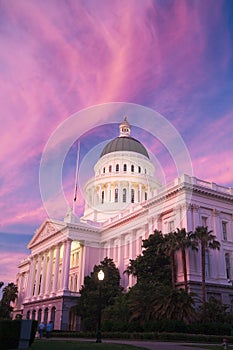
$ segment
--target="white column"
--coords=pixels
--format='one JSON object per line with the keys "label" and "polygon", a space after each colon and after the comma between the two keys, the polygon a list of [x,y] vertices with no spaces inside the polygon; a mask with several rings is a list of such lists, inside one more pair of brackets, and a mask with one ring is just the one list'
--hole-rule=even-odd
{"label": "white column", "polygon": [[38,294],[39,285],[40,281],[41,265],[41,258],[42,258],[40,254],[38,255],[37,266],[36,280],[35,283],[35,291],[34,295],[37,296]]}
{"label": "white column", "polygon": [[128,202],[131,203],[131,192],[132,186],[131,188],[131,183],[129,183],[128,190],[129,194],[128,198]]}
{"label": "white column", "polygon": [[143,185],[139,184],[139,202],[142,202],[142,186]]}
{"label": "white column", "polygon": [[83,247],[84,246],[80,245],[79,255],[78,270],[78,274],[77,291],[79,291],[80,290],[83,283],[82,278],[83,262]]}
{"label": "white column", "polygon": [[110,183],[108,183],[107,190],[107,202],[110,203]]}
{"label": "white column", "polygon": [[63,285],[63,290],[68,290],[69,280],[70,263],[70,259],[71,245],[72,241],[70,239],[65,242],[66,250],[65,249],[64,263],[64,268]]}
{"label": "white column", "polygon": [[53,256],[53,248],[50,248],[49,255],[48,269],[46,279],[46,294],[49,294],[50,293],[51,285],[52,272]]}
{"label": "white column", "polygon": [[33,287],[34,283],[33,282],[34,278],[35,264],[36,262],[35,257],[31,257],[30,260],[30,267],[28,279],[27,290],[27,298],[31,298],[32,296]]}
{"label": "white column", "polygon": [[43,256],[42,271],[42,275],[41,284],[40,295],[42,296],[44,293],[45,288],[46,274],[47,257],[47,253],[45,251]]}
{"label": "white column", "polygon": [[89,203],[89,207],[92,206],[96,205],[95,204],[95,188],[94,185],[91,189],[91,202]]}
{"label": "white column", "polygon": [[56,253],[54,272],[54,277],[52,291],[55,295],[57,291],[57,284],[59,272],[59,268],[60,254],[60,247],[59,243],[56,247],[56,251],[55,255]]}

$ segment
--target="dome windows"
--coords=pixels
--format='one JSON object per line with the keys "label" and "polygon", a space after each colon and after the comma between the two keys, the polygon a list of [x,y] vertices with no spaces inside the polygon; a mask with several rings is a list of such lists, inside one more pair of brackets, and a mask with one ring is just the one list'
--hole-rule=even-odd
{"label": "dome windows", "polygon": [[127,199],[126,194],[127,196],[127,192],[126,188],[123,188],[123,203],[126,203]]}
{"label": "dome windows", "polygon": [[134,165],[132,163],[131,168],[131,172],[134,172]]}
{"label": "dome windows", "polygon": [[119,164],[116,164],[116,172],[119,172]]}
{"label": "dome windows", "polygon": [[134,203],[135,199],[135,193],[134,189],[131,189],[131,203]]}
{"label": "dome windows", "polygon": [[115,188],[115,203],[119,202],[118,201],[118,188]]}
{"label": "dome windows", "polygon": [[127,172],[127,164],[124,164],[123,167],[123,171],[126,172]]}

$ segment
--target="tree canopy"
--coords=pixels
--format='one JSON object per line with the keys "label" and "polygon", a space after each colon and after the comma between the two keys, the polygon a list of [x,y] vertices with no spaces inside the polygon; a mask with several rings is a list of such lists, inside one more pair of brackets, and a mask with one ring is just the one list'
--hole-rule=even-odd
{"label": "tree canopy", "polygon": [[[99,265],[95,265],[93,271],[89,276],[85,276],[84,280],[84,284],[80,291],[80,297],[78,301],[77,308],[77,314],[82,317],[82,325],[85,330],[96,330],[98,315],[99,289],[100,285],[98,284],[102,283],[102,308],[108,307],[114,303],[114,298],[119,295],[120,295],[123,289],[120,285],[120,276],[119,271],[116,267],[112,259],[106,257]],[[104,280],[100,282],[98,279],[98,272],[102,269],[104,273]]]}

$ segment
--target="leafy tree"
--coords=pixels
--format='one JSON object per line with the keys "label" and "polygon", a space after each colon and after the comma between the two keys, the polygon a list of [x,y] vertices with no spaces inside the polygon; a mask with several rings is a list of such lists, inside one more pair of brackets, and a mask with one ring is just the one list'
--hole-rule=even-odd
{"label": "leafy tree", "polygon": [[0,317],[3,318],[10,318],[10,315],[13,310],[13,307],[11,306],[12,302],[14,302],[17,297],[18,291],[17,286],[13,283],[9,283],[8,285],[4,287],[2,292],[3,292],[1,301],[0,302]]}
{"label": "leafy tree", "polygon": [[106,257],[99,265],[95,265],[93,271],[90,276],[86,276],[84,279],[84,284],[81,289],[80,293],[80,297],[78,301],[77,308],[77,313],[82,319],[82,325],[85,330],[96,330],[97,321],[98,317],[99,293],[99,286],[98,273],[101,268],[104,272],[105,276],[103,281],[101,281],[102,285],[102,307],[103,309],[108,306],[113,304],[116,296],[120,295],[123,289],[120,285],[120,276],[119,271],[116,267],[112,259]]}
{"label": "leafy tree", "polygon": [[178,245],[181,250],[182,260],[182,262],[184,277],[185,290],[187,291],[188,290],[187,275],[186,253],[186,251],[189,247],[190,248],[197,251],[198,249],[198,244],[196,240],[194,238],[192,232],[187,232],[185,228],[180,229],[178,228],[177,228],[174,234]]}
{"label": "leafy tree", "polygon": [[113,330],[121,331],[125,331],[126,328],[129,322],[131,313],[130,311],[129,304],[129,293],[122,293],[120,294],[114,298],[114,303],[106,307],[103,311],[103,329],[105,329],[109,331],[115,331]]}
{"label": "leafy tree", "polygon": [[220,249],[220,243],[216,240],[216,236],[212,234],[212,230],[208,231],[208,227],[200,226],[198,226],[192,236],[193,239],[200,243],[201,247],[201,262],[202,272],[201,270],[202,276],[202,301],[203,305],[204,305],[206,301],[205,282],[205,275],[206,271],[205,266],[205,258],[206,250],[209,249],[214,249],[212,250]]}
{"label": "leafy tree", "polygon": [[130,263],[128,267],[124,273],[131,274],[137,278],[137,282],[148,283],[165,283],[171,286],[171,278],[170,259],[160,247],[164,244],[165,239],[160,231],[155,230],[153,234],[149,236],[149,238],[143,241],[142,246],[144,249],[141,256],[140,254],[135,260],[130,259]]}

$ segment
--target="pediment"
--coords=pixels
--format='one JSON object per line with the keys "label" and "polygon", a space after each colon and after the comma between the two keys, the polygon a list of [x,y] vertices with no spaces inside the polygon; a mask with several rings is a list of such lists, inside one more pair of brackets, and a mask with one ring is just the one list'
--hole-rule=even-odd
{"label": "pediment", "polygon": [[49,238],[54,235],[58,232],[63,228],[65,227],[65,224],[61,222],[57,222],[50,220],[45,220],[41,226],[36,230],[34,235],[32,239],[29,243],[28,245],[28,249],[31,249],[33,245],[34,246]]}

